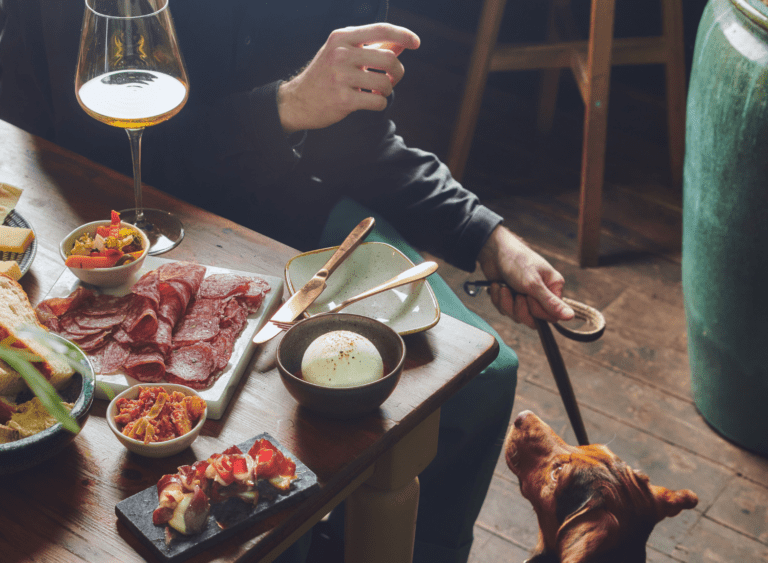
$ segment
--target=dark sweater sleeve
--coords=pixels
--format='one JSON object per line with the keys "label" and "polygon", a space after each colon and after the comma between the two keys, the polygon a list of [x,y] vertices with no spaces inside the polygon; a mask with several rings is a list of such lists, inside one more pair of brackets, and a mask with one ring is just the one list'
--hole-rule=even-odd
{"label": "dark sweater sleeve", "polygon": [[211,109],[209,121],[216,159],[221,162],[237,161],[244,156],[259,162],[262,172],[266,177],[262,181],[281,175],[286,169],[295,165],[299,159],[299,152],[296,146],[300,137],[286,135],[280,121],[277,105],[277,92],[281,81],[276,81],[246,92],[234,93],[216,102]]}
{"label": "dark sweater sleeve", "polygon": [[303,165],[340,186],[340,195],[351,198],[381,214],[416,248],[427,251],[466,271],[473,271],[481,248],[495,227],[501,223],[501,217],[480,203],[479,198],[454,179],[446,165],[434,154],[407,146],[396,130],[387,112],[357,111],[342,122],[324,130],[309,132]]}

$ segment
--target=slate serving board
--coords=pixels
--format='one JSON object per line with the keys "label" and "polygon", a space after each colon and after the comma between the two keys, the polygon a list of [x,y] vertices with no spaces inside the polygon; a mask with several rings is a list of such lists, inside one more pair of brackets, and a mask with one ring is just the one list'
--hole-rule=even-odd
{"label": "slate serving board", "polygon": [[282,493],[263,480],[259,481],[259,501],[255,506],[234,498],[222,503],[212,504],[206,528],[199,534],[186,537],[174,531],[174,538],[170,543],[166,543],[165,526],[155,526],[152,522],[152,514],[158,504],[157,487],[153,486],[118,503],[115,508],[116,515],[139,539],[164,561],[174,563],[191,557],[217,543],[302,499],[319,486],[316,475],[287,451],[272,437],[267,433],[263,433],[237,445],[243,452],[247,452],[256,440],[266,438],[282,452],[296,463],[296,473],[298,478],[293,482],[289,491]]}

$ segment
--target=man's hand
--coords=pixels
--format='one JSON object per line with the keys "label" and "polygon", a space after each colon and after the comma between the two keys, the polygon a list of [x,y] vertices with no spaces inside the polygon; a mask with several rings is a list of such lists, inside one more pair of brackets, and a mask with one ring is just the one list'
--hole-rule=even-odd
{"label": "man's hand", "polygon": [[551,322],[572,319],[575,312],[561,299],[564,279],[545,259],[531,249],[518,237],[503,226],[499,226],[492,233],[482,250],[478,259],[486,278],[490,280],[502,280],[520,293],[514,298],[508,288],[493,284],[489,289],[492,302],[500,312],[525,325],[535,329],[534,316]]}
{"label": "man's hand", "polygon": [[329,126],[343,119],[352,112],[362,109],[382,111],[386,106],[386,98],[404,74],[404,68],[397,56],[405,49],[417,49],[420,43],[418,36],[406,28],[384,23],[378,23],[357,27],[349,27],[333,31],[323,46],[304,70],[291,80],[280,85],[278,96],[278,108],[283,129],[288,133],[306,129],[316,129]]}

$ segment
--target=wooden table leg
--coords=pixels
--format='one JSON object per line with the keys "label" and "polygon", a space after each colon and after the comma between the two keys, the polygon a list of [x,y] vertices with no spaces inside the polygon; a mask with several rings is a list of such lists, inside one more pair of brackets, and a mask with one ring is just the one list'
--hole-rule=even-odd
{"label": "wooden table leg", "polygon": [[415,530],[419,491],[418,474],[423,471],[436,455],[439,424],[439,409],[406,436],[379,460],[371,477],[347,498],[346,505],[345,530],[345,563],[408,563],[412,561],[415,536]]}

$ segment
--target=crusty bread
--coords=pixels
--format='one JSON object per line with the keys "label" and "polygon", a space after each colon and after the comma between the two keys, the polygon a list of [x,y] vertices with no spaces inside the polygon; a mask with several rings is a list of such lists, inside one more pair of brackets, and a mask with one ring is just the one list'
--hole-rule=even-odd
{"label": "crusty bread", "polygon": [[4,274],[8,276],[17,281],[20,279],[22,274],[19,266],[17,262],[13,260],[8,261],[0,261],[0,274]]}
{"label": "crusty bread", "polygon": [[[47,348],[32,340],[19,337],[17,329],[25,325],[32,325],[47,331],[38,321],[33,308],[23,288],[14,280],[6,275],[0,274],[0,345],[6,345],[27,350],[45,359],[42,363],[36,366],[43,375],[47,377],[55,388],[60,388],[67,382],[74,372],[73,368],[65,361],[56,355],[51,353]],[[14,395],[25,388],[24,380],[9,366],[0,359],[0,395]]]}

